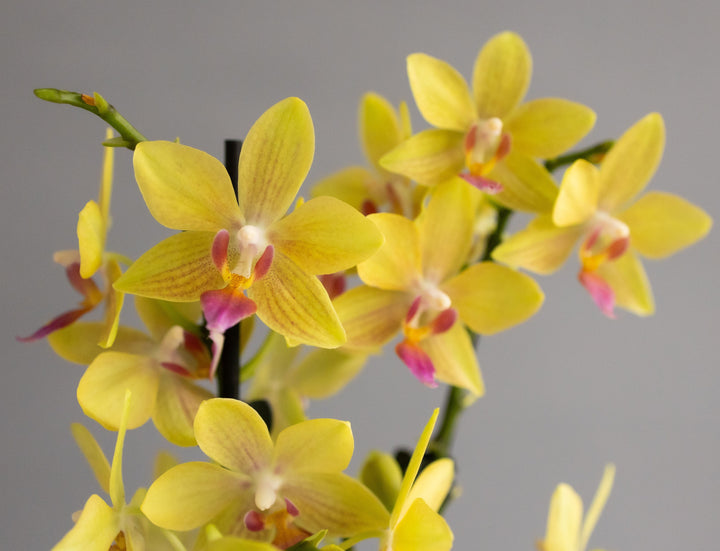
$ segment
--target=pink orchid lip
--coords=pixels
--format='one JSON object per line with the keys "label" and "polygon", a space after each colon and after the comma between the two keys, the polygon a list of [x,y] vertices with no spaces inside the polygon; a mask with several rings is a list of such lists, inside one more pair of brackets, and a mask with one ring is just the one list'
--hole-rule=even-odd
{"label": "pink orchid lip", "polygon": [[608,318],[615,319],[614,309],[615,303],[615,293],[605,280],[597,274],[593,272],[582,269],[578,275],[579,282],[583,285],[599,308]]}
{"label": "pink orchid lip", "polygon": [[404,340],[396,345],[395,350],[397,354],[400,358],[420,382],[429,387],[434,388],[438,386],[434,376],[435,370],[433,363],[425,351],[417,344]]}
{"label": "pink orchid lip", "polygon": [[460,177],[474,187],[489,194],[498,194],[503,188],[499,182],[477,175],[465,172],[459,174]]}

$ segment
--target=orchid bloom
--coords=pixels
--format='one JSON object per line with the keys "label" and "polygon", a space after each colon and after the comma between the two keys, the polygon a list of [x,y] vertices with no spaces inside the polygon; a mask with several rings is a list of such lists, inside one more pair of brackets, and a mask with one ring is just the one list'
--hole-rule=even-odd
{"label": "orchid bloom", "polygon": [[376,251],[383,238],[371,223],[346,203],[332,197],[320,197],[306,202],[284,217],[310,168],[314,151],[314,128],[306,105],[298,98],[287,98],[266,111],[250,129],[241,152],[238,169],[239,180],[237,201],[228,174],[221,162],[201,151],[172,142],[141,142],[133,154],[136,179],[150,212],[160,223],[172,229],[187,230],[162,241],[139,258],[115,284],[116,288],[128,293],[179,302],[200,300],[213,344],[213,373],[222,347],[224,331],[255,312],[262,321],[294,343],[305,343],[324,348],[334,348],[345,342],[345,334],[324,288],[315,276],[347,269]]}
{"label": "orchid bloom", "polygon": [[366,487],[342,472],[349,464],[353,450],[353,437],[348,423],[330,419],[316,419],[296,424],[281,431],[274,444],[265,424],[252,407],[238,400],[217,398],[202,403],[195,419],[195,433],[199,448],[216,463],[192,462],[173,467],[157,479],[149,489],[142,507],[143,512],[157,525],[168,529],[188,530],[212,521],[225,533],[262,537],[270,541],[302,538],[321,530],[328,530],[328,536],[346,537],[359,532],[379,529],[387,524],[388,514],[384,507]]}
{"label": "orchid bloom", "polygon": [[[105,251],[106,238],[110,225],[110,204],[113,178],[114,158],[114,147],[105,147],[101,181],[98,201],[90,200],[79,214],[77,228],[78,250],[57,251],[54,256],[54,261],[64,267],[70,284],[83,298],[78,307],[59,315],[27,337],[18,337],[20,342],[30,342],[46,337],[56,331],[69,326],[105,302],[105,312],[102,333],[98,335],[98,342],[103,348],[112,346],[118,330],[119,317],[123,302],[123,294],[113,288],[113,284],[121,275],[119,261],[130,263],[125,257]],[[101,290],[92,278],[99,272],[104,282]],[[112,130],[108,129],[105,137],[109,140],[112,136]]]}
{"label": "orchid bloom", "polygon": [[417,53],[408,56],[407,66],[409,81],[418,108],[427,122],[436,127],[416,134],[383,157],[380,164],[388,170],[402,174],[424,185],[433,185],[458,175],[474,186],[491,193],[497,193],[496,199],[510,208],[538,212],[549,210],[557,193],[552,177],[535,159],[554,157],[576,144],[593,126],[596,115],[588,107],[559,98],[543,98],[521,103],[530,82],[532,63],[530,53],[522,39],[512,32],[503,32],[490,39],[480,51],[475,62],[471,92],[464,78],[450,64],[425,54]]}
{"label": "orchid bloom", "polygon": [[389,207],[390,211],[410,217],[417,215],[418,195],[411,187],[408,179],[385,169],[379,163],[380,158],[408,138],[412,132],[407,105],[402,101],[397,112],[389,101],[375,93],[369,92],[364,94],[360,102],[358,119],[359,123],[361,145],[371,169],[359,166],[348,167],[323,179],[313,187],[313,196],[329,195],[339,198],[366,214],[374,213]]}
{"label": "orchid bloom", "polygon": [[138,489],[129,504],[125,504],[125,493],[122,475],[122,459],[127,423],[130,413],[131,392],[126,390],[122,415],[111,467],[96,440],[84,426],[77,424],[72,425],[72,431],[78,445],[85,456],[101,487],[110,497],[113,506],[109,506],[97,493],[91,496],[78,516],[74,527],[53,547],[52,551],[140,551],[147,549],[162,551],[179,549],[168,541],[175,538],[174,534],[161,531],[146,519],[140,510],[140,506],[145,494],[145,489]]}
{"label": "orchid bloom", "polygon": [[577,160],[565,173],[552,214],[539,216],[524,230],[512,236],[495,249],[493,258],[514,267],[521,267],[541,274],[552,273],[568,258],[577,241],[581,241],[579,253],[581,266],[578,278],[603,313],[613,318],[616,304],[638,315],[651,315],[654,311],[653,293],[638,255],[654,259],[664,258],[694,243],[706,235],[713,222],[703,210],[673,194],[651,191],[636,199],[644,189],[655,172],[662,156],[665,134],[663,119],[658,113],[650,113],[627,130],[608,153],[598,169],[587,161]]}
{"label": "orchid bloom", "polygon": [[484,390],[475,353],[465,326],[479,334],[493,334],[524,321],[535,313],[543,301],[543,293],[532,279],[511,269],[486,261],[463,269],[472,246],[478,192],[456,178],[433,189],[428,205],[414,222],[395,214],[381,213],[368,216],[385,235],[385,243],[375,255],[358,265],[358,274],[365,284],[340,295],[334,303],[348,335],[348,346],[358,348],[383,346],[401,329],[404,337],[395,350],[419,381],[431,387],[438,380],[470,390],[475,395],[482,395]]}
{"label": "orchid bloom", "polygon": [[605,467],[602,479],[583,521],[583,507],[582,500],[572,487],[567,484],[559,484],[551,498],[545,539],[537,543],[538,551],[585,551],[590,537],[606,503],[612,488],[615,472],[615,466],[610,464]]}

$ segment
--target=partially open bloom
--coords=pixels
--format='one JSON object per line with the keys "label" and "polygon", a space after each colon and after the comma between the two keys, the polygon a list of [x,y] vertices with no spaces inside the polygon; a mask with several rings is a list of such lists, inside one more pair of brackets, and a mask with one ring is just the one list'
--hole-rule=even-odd
{"label": "partially open bloom", "polygon": [[612,488],[615,472],[615,466],[609,463],[605,468],[602,479],[590,506],[583,520],[583,504],[581,499],[572,487],[563,483],[558,486],[552,496],[549,509],[545,539],[536,543],[539,551],[585,551],[589,539],[606,503]]}
{"label": "partially open bloom", "polygon": [[375,227],[353,208],[334,197],[319,197],[300,205],[291,213],[285,216],[309,170],[314,152],[314,134],[312,120],[305,104],[297,98],[287,98],[266,111],[250,129],[240,155],[238,197],[236,201],[228,173],[218,160],[201,151],[172,142],[141,142],[133,154],[136,179],[150,212],[162,224],[172,229],[187,230],[165,240],[141,256],[115,284],[116,289],[144,296],[182,302],[200,300],[214,346],[213,368],[217,364],[225,330],[256,312],[262,321],[294,343],[306,343],[325,348],[337,347],[345,341],[345,335],[326,292],[316,276],[346,269],[369,256],[383,241]]}
{"label": "partially open bloom", "polygon": [[471,92],[464,78],[446,62],[421,53],[410,54],[407,63],[410,85],[419,110],[428,123],[436,127],[416,134],[382,158],[381,165],[387,169],[407,176],[421,184],[433,185],[459,175],[474,186],[491,193],[498,193],[497,199],[507,206],[516,209],[542,212],[550,209],[557,191],[550,175],[534,159],[553,157],[572,147],[592,128],[595,118],[593,111],[582,105],[559,98],[544,98],[521,103],[530,82],[532,62],[527,46],[519,36],[509,31],[494,36],[480,51],[475,62]]}
{"label": "partially open bloom", "polygon": [[572,251],[577,241],[581,241],[579,279],[602,311],[612,318],[616,304],[640,316],[654,313],[654,303],[650,286],[639,256],[658,259],[668,256],[694,243],[706,235],[712,224],[711,218],[700,208],[673,194],[651,191],[636,199],[644,189],[655,172],[662,156],[665,135],[663,119],[658,113],[651,113],[636,123],[619,139],[598,168],[586,161],[578,160],[566,171],[551,215],[539,216],[524,230],[509,238],[494,251],[493,258],[503,263],[541,273],[550,273],[559,268]]}
{"label": "partially open bloom", "polygon": [[353,437],[348,423],[329,419],[305,421],[282,430],[274,444],[265,424],[251,406],[237,400],[216,398],[202,403],[195,419],[195,433],[199,447],[216,463],[191,462],[172,468],[155,481],[148,491],[141,510],[156,524],[169,529],[188,530],[212,521],[224,532],[258,536],[270,541],[293,527],[292,533],[299,534],[298,529],[306,535],[325,529],[332,536],[349,536],[359,532],[379,529],[386,525],[388,516],[384,507],[366,487],[342,472],[349,464],[353,450]]}

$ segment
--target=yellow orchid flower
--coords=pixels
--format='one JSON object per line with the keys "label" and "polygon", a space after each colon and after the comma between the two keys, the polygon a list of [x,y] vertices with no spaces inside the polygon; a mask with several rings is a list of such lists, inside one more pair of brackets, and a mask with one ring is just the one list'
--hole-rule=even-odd
{"label": "yellow orchid flower", "polygon": [[344,270],[369,256],[381,243],[382,237],[372,224],[353,208],[335,198],[319,197],[304,203],[285,217],[310,167],[314,151],[314,130],[307,106],[299,98],[287,98],[266,111],[250,129],[240,155],[238,201],[235,198],[228,173],[218,160],[205,153],[183,145],[167,142],[141,142],[136,148],[134,158],[136,179],[150,212],[162,224],[172,229],[187,230],[165,240],[141,256],[115,284],[116,289],[139,295],[179,302],[200,300],[213,344],[213,372],[222,347],[224,331],[254,313],[272,329],[295,343],[306,343],[325,348],[337,347],[345,341],[345,334],[325,290],[315,276]]}
{"label": "yellow orchid flower", "polygon": [[402,101],[397,112],[388,100],[376,93],[368,92],[361,99],[359,109],[360,142],[371,169],[359,166],[352,166],[324,178],[314,186],[312,192],[313,196],[327,195],[336,197],[346,202],[365,214],[378,212],[388,207],[390,211],[412,218],[416,215],[419,201],[418,193],[411,187],[409,179],[384,169],[379,162],[381,157],[410,137],[412,132],[407,105]]}
{"label": "yellow orchid flower", "polygon": [[388,513],[368,488],[341,472],[349,465],[353,450],[353,437],[348,423],[329,419],[306,420],[283,430],[273,442],[265,424],[252,407],[238,400],[217,398],[202,403],[195,419],[195,433],[199,448],[216,463],[190,462],[170,469],[157,479],[149,489],[142,506],[143,512],[159,526],[175,530],[188,530],[212,521],[226,534],[248,536],[291,545],[320,530],[327,530],[330,537],[346,537],[359,532],[379,529],[387,525]]}
{"label": "yellow orchid flower", "polygon": [[435,386],[437,380],[467,389],[476,395],[482,395],[484,390],[475,353],[465,325],[478,334],[493,334],[522,322],[536,312],[543,300],[542,292],[532,278],[488,261],[463,268],[471,251],[476,211],[473,196],[480,193],[456,179],[435,187],[427,206],[415,222],[391,213],[381,213],[368,216],[385,235],[385,243],[375,255],[358,265],[358,274],[365,284],[341,295],[333,301],[348,335],[348,347],[381,347],[401,329],[405,339],[396,346],[396,352],[417,378],[426,385]]}
{"label": "yellow orchid flower", "polygon": [[558,485],[551,498],[545,539],[537,543],[538,551],[585,551],[588,542],[612,489],[615,472],[615,466],[610,464],[605,467],[602,479],[591,504],[583,521],[583,507],[582,500],[572,487],[563,483]]}
{"label": "yellow orchid flower", "polygon": [[411,54],[407,61],[409,82],[418,108],[427,122],[436,127],[416,134],[381,159],[381,165],[390,171],[400,173],[424,185],[433,185],[459,175],[476,187],[497,195],[498,201],[513,209],[544,212],[551,208],[558,191],[550,175],[535,159],[554,157],[576,144],[593,126],[596,116],[588,107],[559,98],[542,98],[522,103],[531,78],[532,62],[529,50],[521,38],[512,32],[503,32],[490,39],[480,51],[475,62],[471,92],[464,78],[446,62],[422,53]]}
{"label": "yellow orchid flower", "polygon": [[703,210],[673,194],[651,191],[636,199],[646,186],[659,165],[664,146],[665,134],[663,119],[658,113],[650,113],[627,130],[605,157],[599,168],[583,160],[576,161],[565,173],[552,214],[538,217],[524,230],[506,240],[494,251],[493,258],[504,263],[543,274],[554,272],[569,256],[577,241],[581,240],[580,253],[581,269],[578,277],[601,310],[610,317],[614,317],[614,306],[619,306],[641,316],[654,313],[654,302],[650,286],[639,256],[657,259],[666,257],[700,240],[711,228],[712,220]]}
{"label": "yellow orchid flower", "polygon": [[[128,259],[115,253],[105,252],[106,237],[111,223],[110,210],[114,162],[114,147],[105,147],[101,181],[98,201],[90,200],[79,214],[77,228],[78,250],[57,251],[54,256],[54,261],[65,268],[67,278],[74,289],[84,297],[77,308],[62,313],[27,337],[18,337],[20,342],[31,342],[48,336],[56,331],[69,326],[104,302],[105,308],[103,330],[98,336],[98,344],[103,347],[111,347],[118,331],[119,317],[123,302],[123,294],[113,288],[113,284],[121,275],[120,262],[129,263]],[[104,283],[100,289],[92,278],[99,273]],[[113,133],[111,129],[106,130],[106,140],[112,138]]]}
{"label": "yellow orchid flower", "polygon": [[95,494],[88,499],[73,528],[53,547],[52,551],[140,551],[148,549],[163,551],[177,550],[179,546],[171,544],[170,540],[179,541],[174,534],[159,529],[151,524],[139,509],[145,494],[145,489],[139,489],[129,504],[125,504],[125,493],[122,475],[122,459],[127,423],[131,410],[131,393],[128,389],[125,394],[122,416],[111,467],[99,445],[84,426],[77,424],[72,425],[72,431],[78,445],[88,461],[101,487],[110,497],[112,506],[108,505],[101,497]]}

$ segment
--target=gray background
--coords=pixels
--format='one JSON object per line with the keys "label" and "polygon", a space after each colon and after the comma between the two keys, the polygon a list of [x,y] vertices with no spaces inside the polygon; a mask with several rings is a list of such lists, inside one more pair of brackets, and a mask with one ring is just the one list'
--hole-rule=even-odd
{"label": "gray background", "polygon": [[[104,125],[89,114],[35,100],[31,89],[44,86],[101,92],[150,138],[173,138],[221,156],[223,138],[241,137],[266,107],[292,94],[307,101],[316,125],[317,151],[309,182],[352,163],[364,162],[356,138],[356,105],[367,89],[413,104],[405,74],[405,55],[418,50],[445,59],[469,77],[478,48],[492,35],[507,28],[521,33],[533,53],[535,70],[528,97],[560,95],[592,106],[599,116],[588,143],[617,135],[650,110],[663,113],[668,128],[667,152],[651,188],[678,193],[718,216],[718,50],[718,8],[701,1],[591,2],[306,2],[48,1],[5,2],[0,9],[0,129],[3,379],[0,388],[0,477],[0,549],[47,550],[72,526],[70,516],[98,488],[69,434],[70,422],[85,421],[109,451],[115,437],[81,415],[74,392],[83,370],[54,357],[46,343],[18,344],[13,336],[28,333],[78,300],[51,259],[52,251],[75,247],[76,212],[96,195]],[[464,417],[456,450],[464,493],[448,514],[458,549],[529,549],[544,533],[548,499],[557,482],[568,481],[589,501],[606,461],[617,462],[616,487],[590,545],[612,549],[715,549],[720,508],[717,333],[718,231],[702,243],[662,263],[646,263],[657,299],[657,314],[648,320],[622,314],[616,322],[604,319],[575,282],[576,264],[540,282],[548,296],[542,311],[526,325],[483,341],[480,352],[488,393]],[[441,403],[444,393],[421,388],[393,356],[373,362],[339,398],[312,406],[311,415],[344,417],[354,424],[357,461],[369,449],[412,444],[432,407]],[[129,152],[118,151],[114,203],[115,225],[108,242],[111,248],[136,256],[168,233],[149,217],[134,185]],[[148,481],[152,456],[162,440],[150,424],[127,437],[126,482],[129,492]],[[426,127],[412,104],[415,129]]]}

